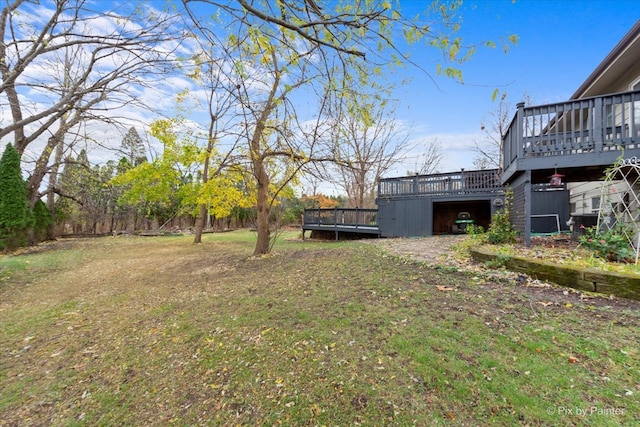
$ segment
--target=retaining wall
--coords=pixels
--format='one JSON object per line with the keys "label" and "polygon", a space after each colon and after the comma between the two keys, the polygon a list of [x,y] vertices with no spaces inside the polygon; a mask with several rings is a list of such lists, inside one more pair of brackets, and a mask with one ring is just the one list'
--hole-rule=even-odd
{"label": "retaining wall", "polygon": [[512,256],[498,255],[484,248],[477,247],[470,250],[473,259],[477,262],[484,262],[497,260],[509,270],[526,274],[534,278],[554,283],[559,285],[587,291],[594,292],[626,298],[640,300],[640,276],[616,272],[608,272],[597,269],[584,269],[523,258]]}

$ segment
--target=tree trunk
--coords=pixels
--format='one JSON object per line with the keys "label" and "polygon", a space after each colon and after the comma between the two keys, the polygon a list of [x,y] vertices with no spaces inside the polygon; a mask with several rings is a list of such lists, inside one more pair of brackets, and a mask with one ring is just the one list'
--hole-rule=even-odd
{"label": "tree trunk", "polygon": [[256,256],[263,255],[269,253],[270,245],[269,217],[270,211],[268,201],[268,182],[266,183],[260,182],[258,187],[257,208],[257,240],[253,255]]}
{"label": "tree trunk", "polygon": [[260,150],[260,146],[269,116],[276,106],[275,96],[280,80],[280,73],[276,72],[267,101],[256,123],[250,143],[250,152],[254,175],[257,183],[257,240],[253,255],[256,256],[268,254],[270,250],[270,241],[269,218],[270,213],[269,192],[270,177],[265,166],[265,159]]}
{"label": "tree trunk", "polygon": [[195,223],[194,243],[201,243],[204,226],[206,220],[207,212],[207,208],[206,204],[201,204],[199,209],[199,213]]}
{"label": "tree trunk", "polygon": [[61,163],[63,159],[63,144],[59,142],[55,150],[55,154],[54,163],[51,168],[49,175],[46,203],[52,218],[51,224],[50,224],[46,233],[46,238],[53,241],[56,237],[56,224],[55,187],[56,187]]}
{"label": "tree trunk", "polygon": [[364,195],[366,187],[366,170],[363,169],[365,168],[361,168],[358,175],[358,180],[357,184],[358,188],[358,205],[355,207],[361,208],[365,207],[364,206]]}
{"label": "tree trunk", "polygon": [[258,123],[252,142],[252,158],[254,173],[257,183],[257,240],[253,255],[256,256],[268,254],[270,249],[270,241],[269,218],[270,213],[269,194],[269,189],[270,179],[265,166],[264,159],[259,153],[259,143],[266,119]]}
{"label": "tree trunk", "polygon": [[[208,183],[209,173],[210,162],[214,144],[214,128],[216,120],[216,116],[211,112],[211,102],[209,105],[209,117],[208,138],[206,152],[206,156],[204,160],[202,179],[202,183],[203,187]],[[208,208],[207,204],[203,203],[200,205],[199,214],[195,223],[195,230],[194,243],[201,243],[203,229],[204,229],[208,213]]]}
{"label": "tree trunk", "polygon": [[[21,123],[23,119],[21,108],[21,104],[15,86],[13,82],[5,86],[4,90],[8,101],[14,123]],[[17,126],[14,131],[14,145],[17,151],[22,155],[27,144],[27,141],[24,134],[24,126]],[[6,79],[9,74],[9,70],[4,64],[4,52],[1,59],[3,59],[0,63],[0,68],[2,71],[3,78]]]}
{"label": "tree trunk", "polygon": [[47,172],[49,160],[54,148],[58,143],[59,139],[55,136],[50,137],[46,145],[37,161],[32,174],[29,180],[28,188],[29,190],[29,199],[30,209],[34,208],[35,204],[39,198],[39,188],[42,181]]}
{"label": "tree trunk", "polygon": [[[269,230],[269,208],[266,202],[262,203],[258,202],[258,216],[257,221],[258,231],[257,229],[258,237],[255,248],[253,251],[254,256],[269,254],[269,246],[271,234]],[[260,195],[258,195],[258,200],[260,199]],[[262,189],[257,192],[262,192]]]}

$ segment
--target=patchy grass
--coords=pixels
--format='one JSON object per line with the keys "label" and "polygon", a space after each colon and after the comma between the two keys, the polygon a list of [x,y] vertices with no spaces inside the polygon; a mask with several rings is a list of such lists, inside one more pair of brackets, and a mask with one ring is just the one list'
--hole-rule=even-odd
{"label": "patchy grass", "polygon": [[516,281],[479,280],[476,276],[436,269],[388,255],[375,246],[359,243],[299,242],[293,233],[283,236],[271,257],[251,259],[253,239],[250,231],[205,235],[203,245],[192,245],[190,237],[109,238],[58,242],[41,247],[39,251],[0,259],[0,425],[338,425],[631,425],[640,422],[639,304],[562,292],[551,301],[546,289],[518,285]]}

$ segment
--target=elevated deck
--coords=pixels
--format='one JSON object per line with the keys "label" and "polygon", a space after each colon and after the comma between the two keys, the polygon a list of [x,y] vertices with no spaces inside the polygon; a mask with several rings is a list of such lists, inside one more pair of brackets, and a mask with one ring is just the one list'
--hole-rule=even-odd
{"label": "elevated deck", "polygon": [[338,240],[341,233],[357,234],[380,235],[377,219],[378,209],[343,208],[323,209],[304,209],[302,228],[303,232],[303,238],[305,230],[311,230],[331,232],[335,233],[336,240]]}
{"label": "elevated deck", "polygon": [[497,169],[465,171],[409,176],[383,179],[379,181],[376,202],[379,208],[378,221],[382,237],[423,237],[456,232],[454,225],[461,211],[469,214],[478,226],[487,227],[493,214],[504,201],[504,188],[500,182]]}
{"label": "elevated deck", "polygon": [[502,193],[504,189],[500,181],[497,168],[492,170],[465,171],[425,175],[419,175],[403,177],[381,179],[378,185],[378,200],[384,199],[420,196],[460,196],[491,193]]}
{"label": "elevated deck", "polygon": [[604,170],[622,156],[627,157],[640,156],[640,91],[632,91],[538,106],[525,107],[523,103],[519,104],[517,111],[503,139],[503,164],[502,183],[512,183],[523,171],[530,171],[532,183],[545,182],[556,170],[565,176],[565,181],[582,181],[601,179]]}

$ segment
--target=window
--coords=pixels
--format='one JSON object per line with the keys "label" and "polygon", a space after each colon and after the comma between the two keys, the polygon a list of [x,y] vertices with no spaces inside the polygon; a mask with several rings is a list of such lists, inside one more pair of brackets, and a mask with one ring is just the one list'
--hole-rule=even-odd
{"label": "window", "polygon": [[598,197],[592,197],[591,200],[591,211],[594,212],[598,212],[600,208],[600,196],[596,196]]}
{"label": "window", "polygon": [[[636,101],[631,103],[631,107],[632,111],[630,117],[633,117],[632,129],[632,136],[636,136],[636,134],[640,133],[640,102]],[[633,91],[640,90],[640,75],[631,83],[629,89]]]}

